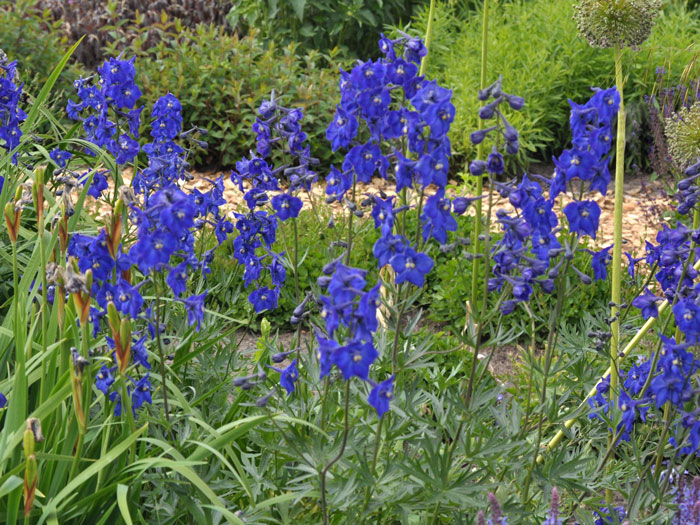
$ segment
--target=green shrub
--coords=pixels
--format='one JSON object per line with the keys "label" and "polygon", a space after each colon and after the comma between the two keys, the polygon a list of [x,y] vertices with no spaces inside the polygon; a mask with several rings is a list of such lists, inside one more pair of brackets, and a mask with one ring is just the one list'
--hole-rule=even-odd
{"label": "green shrub", "polygon": [[[0,2],[0,47],[7,55],[9,59],[21,61],[21,79],[25,86],[25,92],[36,94],[46,81],[54,67],[68,49],[68,39],[60,32],[60,23],[51,20],[48,12],[40,12],[33,8],[34,0],[18,0],[14,2]],[[65,104],[66,96],[72,89],[72,82],[78,75],[78,68],[70,67],[64,70],[54,90],[49,107],[59,107],[60,103]]]}
{"label": "green shrub", "polygon": [[228,19],[231,26],[244,31],[255,29],[261,32],[264,39],[276,42],[300,42],[303,50],[340,48],[350,56],[363,59],[367,57],[377,55],[377,42],[381,31],[385,25],[409,21],[415,0],[338,0],[319,2],[308,2],[304,0],[281,2],[274,0],[244,0],[235,3],[229,14]]}
{"label": "green shrub", "polygon": [[[264,45],[254,32],[242,38],[227,34],[218,27],[199,25],[195,31],[185,29],[177,22],[160,26],[163,36],[158,44],[146,50],[135,46],[138,55],[137,80],[143,92],[141,102],[148,108],[165,92],[177,93],[183,107],[183,119],[187,126],[196,125],[207,129],[208,148],[197,152],[193,159],[196,166],[231,167],[254,146],[254,138],[249,131],[255,119],[255,111],[263,99],[268,97],[273,90],[283,104],[303,107],[305,114],[305,130],[314,146],[314,154],[327,162],[330,157],[330,147],[326,146],[325,129],[333,114],[335,102],[337,64],[333,53],[323,55],[317,52],[310,52],[301,59],[296,56],[294,43],[280,49],[273,44]],[[123,43],[115,43],[109,54],[115,56],[121,51]]]}
{"label": "green shrub", "polygon": [[[591,48],[577,33],[571,2],[566,0],[533,0],[527,2],[497,3],[490,11],[488,61],[489,81],[502,74],[504,91],[525,97],[526,105],[522,111],[512,116],[513,123],[520,133],[522,147],[518,157],[518,167],[526,167],[530,161],[547,161],[567,146],[570,139],[568,97],[580,103],[590,98],[592,86],[608,87],[614,83],[614,66],[612,50]],[[477,121],[481,36],[481,12],[450,6],[451,2],[438,2],[434,25],[433,53],[428,63],[428,74],[455,89],[454,101],[457,111],[451,134],[454,152],[465,160],[473,158],[475,152],[468,135],[477,127]],[[672,4],[659,17],[651,36],[638,53],[626,52],[625,62],[628,81],[626,88],[626,100],[633,116],[628,117],[631,129],[643,128],[628,140],[643,139],[645,119],[637,107],[644,104],[643,96],[652,92],[656,66],[665,65],[675,83],[693,71],[683,71],[686,64],[692,63],[698,48],[695,43],[700,32],[700,21],[682,5]],[[630,144],[630,163],[642,165],[645,150],[638,144]],[[415,17],[417,35],[423,33],[427,20],[427,9],[422,9]]]}

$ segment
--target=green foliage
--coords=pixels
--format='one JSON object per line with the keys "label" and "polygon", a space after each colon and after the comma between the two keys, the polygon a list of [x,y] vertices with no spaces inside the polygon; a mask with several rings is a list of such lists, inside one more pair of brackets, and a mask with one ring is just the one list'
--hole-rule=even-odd
{"label": "green foliage", "polygon": [[[612,50],[591,48],[577,33],[571,2],[566,0],[534,0],[525,2],[490,2],[488,64],[489,82],[502,73],[504,91],[525,97],[526,104],[523,110],[512,116],[512,124],[520,131],[521,147],[517,160],[518,167],[524,168],[532,161],[547,161],[567,147],[570,140],[568,97],[581,104],[591,96],[591,87],[610,87],[614,82],[614,64]],[[453,101],[457,111],[451,134],[453,151],[464,160],[472,160],[476,152],[469,139],[469,133],[477,128],[478,98],[481,39],[481,12],[454,8],[447,2],[438,2],[434,24],[433,49],[428,65],[428,76],[434,76],[455,90]],[[693,78],[692,69],[697,73],[694,57],[698,50],[696,43],[700,34],[700,21],[682,6],[672,5],[660,15],[650,37],[637,53],[625,50],[623,64],[628,78],[624,94],[629,107],[643,103],[643,96],[651,92],[654,83],[656,66],[663,65],[670,70],[671,85],[683,76]],[[628,161],[641,167],[645,160],[645,145],[627,145],[635,151]],[[426,26],[427,10],[423,8],[415,17],[417,34],[421,34]],[[640,133],[635,137],[628,137],[628,141],[639,140],[644,136]],[[691,64],[690,71],[684,71],[686,64]]]}
{"label": "green foliage", "polygon": [[[21,60],[22,65],[20,75],[21,81],[25,83],[25,91],[36,94],[47,80],[52,70],[69,47],[68,39],[60,32],[60,22],[53,22],[48,13],[38,11],[33,8],[34,0],[0,1],[0,47],[11,60]],[[50,106],[58,108],[61,103],[65,104],[66,96],[72,89],[72,82],[79,75],[76,67],[68,67],[63,72],[54,89]]]}
{"label": "green foliage", "polygon": [[[250,129],[255,120],[255,112],[261,101],[274,91],[283,104],[303,107],[305,115],[305,129],[312,143],[325,146],[325,127],[333,115],[338,64],[333,53],[326,55],[312,51],[299,59],[295,53],[295,44],[280,49],[272,43],[265,45],[253,32],[242,38],[227,34],[217,27],[200,25],[193,32],[177,25],[164,24],[161,28],[164,34],[158,44],[146,50],[138,50],[137,81],[144,94],[141,101],[148,108],[165,92],[177,93],[183,107],[183,118],[186,123],[206,128],[208,148],[197,152],[193,160],[196,166],[231,167],[255,146]],[[327,163],[331,155],[330,148],[322,147],[313,152]],[[116,57],[123,48],[121,44],[115,44],[109,54]]]}
{"label": "green foliage", "polygon": [[265,40],[284,43],[295,42],[301,43],[301,50],[339,48],[351,57],[364,58],[376,55],[379,35],[385,25],[407,22],[410,18],[413,6],[416,2],[411,0],[337,0],[318,2],[303,0],[292,0],[287,2],[275,0],[244,0],[234,3],[228,16],[229,23],[240,30],[247,31],[254,29],[259,31]]}

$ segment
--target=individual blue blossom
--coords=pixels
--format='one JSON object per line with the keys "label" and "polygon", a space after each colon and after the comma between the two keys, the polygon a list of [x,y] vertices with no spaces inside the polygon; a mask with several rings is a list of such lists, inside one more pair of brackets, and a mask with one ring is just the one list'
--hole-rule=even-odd
{"label": "individual blue blossom", "polygon": [[115,380],[112,374],[112,370],[105,365],[103,365],[98,372],[95,378],[95,384],[98,390],[100,390],[103,394],[107,395],[108,392]]}
{"label": "individual blue blossom", "polygon": [[170,269],[166,282],[176,297],[180,296],[186,289],[186,284],[188,276],[187,272],[189,264],[186,260]]}
{"label": "individual blue blossom", "polygon": [[445,198],[445,191],[441,188],[437,193],[427,199],[421,217],[423,224],[423,239],[426,240],[431,237],[436,239],[441,244],[447,243],[447,231],[457,231],[457,223],[452,213],[452,203],[449,198]]}
{"label": "individual blue blossom", "polygon": [[398,284],[408,281],[418,287],[424,286],[425,277],[432,269],[434,264],[432,259],[426,254],[417,252],[410,247],[406,247],[403,252],[395,254],[391,259],[390,263],[395,271],[396,275],[395,282]]}
{"label": "individual blue blossom", "polygon": [[591,265],[594,275],[594,280],[603,280],[607,279],[607,266],[611,263],[612,257],[609,252],[613,245],[611,245],[596,252],[588,251],[592,254]]}
{"label": "individual blue blossom", "polygon": [[119,312],[132,318],[136,318],[141,310],[144,302],[142,297],[137,288],[131,286],[128,282],[120,278],[114,290],[114,304]]}
{"label": "individual blue blossom", "polygon": [[148,337],[144,335],[138,339],[132,341],[131,351],[132,359],[134,363],[143,367],[150,371],[151,367],[148,357],[148,352],[146,348],[145,343],[147,338]]}
{"label": "individual blue blossom", "polygon": [[139,381],[134,384],[133,392],[131,395],[132,405],[132,409],[134,412],[141,407],[145,403],[152,404],[151,385],[148,372]]}
{"label": "individual blue blossom", "polygon": [[601,212],[599,205],[594,201],[575,201],[568,204],[563,211],[569,223],[569,231],[577,233],[581,235],[587,235],[595,239],[598,228],[599,220]]}
{"label": "individual blue blossom", "polygon": [[204,293],[197,295],[193,295],[183,300],[182,301],[185,307],[188,319],[188,325],[191,326],[196,324],[196,330],[199,331],[201,322],[204,316],[204,300],[207,294],[206,290]]}
{"label": "individual blue blossom", "polygon": [[266,310],[273,310],[277,308],[277,305],[279,293],[277,288],[271,289],[267,287],[263,287],[253,291],[248,296],[250,302],[253,306],[256,313],[259,313]]}
{"label": "individual blue blossom", "polygon": [[50,157],[60,168],[64,168],[69,160],[72,158],[72,153],[63,150],[56,148],[50,152]]}
{"label": "individual blue blossom", "polygon": [[380,383],[372,383],[373,387],[368,397],[368,403],[376,410],[378,418],[381,418],[389,409],[391,400],[393,397],[393,383],[395,376],[394,374],[386,380]]}
{"label": "individual blue blossom", "polygon": [[331,357],[332,361],[341,371],[344,379],[347,380],[353,377],[358,377],[364,380],[368,379],[369,368],[379,355],[372,342],[359,340],[353,340],[347,344],[338,348]]}
{"label": "individual blue blossom", "polygon": [[302,203],[301,199],[290,195],[286,193],[282,193],[282,194],[274,196],[271,201],[272,206],[277,213],[277,217],[282,221],[285,221],[290,218],[295,218],[298,216],[303,204]]}
{"label": "individual blue blossom", "polygon": [[295,389],[294,383],[298,380],[298,372],[296,364],[296,358],[286,368],[280,371],[280,384],[286,391],[289,396]]}
{"label": "individual blue blossom", "polygon": [[653,294],[648,288],[645,288],[644,293],[635,298],[632,302],[632,306],[641,309],[642,317],[646,320],[650,318],[658,318],[658,308],[657,303],[661,302],[662,299]]}
{"label": "individual blue blossom", "polygon": [[2,409],[6,407],[8,401],[5,395],[1,393],[0,394],[0,409]]}

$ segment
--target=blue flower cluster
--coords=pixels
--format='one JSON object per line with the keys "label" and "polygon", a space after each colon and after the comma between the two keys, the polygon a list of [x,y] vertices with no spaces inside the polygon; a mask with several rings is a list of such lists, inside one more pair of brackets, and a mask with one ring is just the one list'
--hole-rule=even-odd
{"label": "blue flower cluster", "polygon": [[[533,174],[524,176],[520,184],[494,182],[501,196],[508,199],[516,213],[498,210],[497,220],[505,234],[493,247],[494,277],[489,279],[489,290],[502,291],[505,284],[512,288],[512,298],[501,303],[501,310],[505,315],[513,312],[518,303],[528,301],[536,284],[545,293],[553,293],[555,286],[554,280],[559,274],[563,261],[560,254],[571,263],[575,249],[567,239],[560,240],[557,235],[560,229],[557,217],[553,210],[556,198],[568,189],[566,184],[577,178],[588,185],[588,191],[598,190],[605,195],[610,178],[608,167],[611,136],[610,125],[619,107],[619,95],[614,87],[607,90],[598,89],[591,99],[582,107],[571,101],[572,108],[570,121],[573,137],[573,148],[565,151],[555,160],[556,170],[552,179]],[[601,210],[596,202],[575,200],[564,208],[570,231],[577,236],[588,235],[595,238]],[[472,133],[472,141],[481,142],[487,133],[497,130],[504,135],[507,149],[516,150],[517,131],[494,109],[502,121],[490,128]],[[487,171],[492,174],[501,174],[503,159],[495,148],[488,161],[473,161],[470,169],[472,173],[481,174]],[[610,246],[592,254],[592,266],[595,279],[606,279]],[[482,117],[488,117],[498,100],[508,100],[515,109],[523,106],[518,96],[515,106],[512,95],[500,94],[500,80],[495,86],[498,97],[479,112]],[[590,277],[571,264],[572,269],[584,284],[592,282]],[[581,195],[581,191],[571,191],[571,195]],[[497,170],[490,169],[491,164],[499,166]],[[547,187],[550,191],[546,195],[543,187]]]}
{"label": "blue flower cluster", "polygon": [[[79,101],[69,100],[67,107],[67,112],[70,118],[81,121],[86,139],[97,146],[105,149],[113,155],[117,164],[122,165],[132,161],[140,151],[138,140],[142,107],[135,107],[141,95],[141,91],[135,81],[134,59],[124,60],[109,58],[98,70],[98,75],[79,79],[74,82]],[[93,176],[93,187],[100,192],[108,187],[103,173],[97,171]],[[86,147],[86,154],[94,155],[94,152]],[[80,181],[85,182],[88,177],[83,177]]]}
{"label": "blue flower cluster", "polygon": [[471,162],[469,169],[470,173],[475,176],[482,176],[485,172],[494,175],[502,175],[505,170],[502,149],[509,155],[515,155],[519,149],[519,134],[515,127],[511,125],[499,108],[505,101],[514,111],[520,111],[524,106],[525,102],[523,98],[519,96],[505,93],[502,89],[502,75],[495,82],[478,93],[479,100],[487,103],[479,109],[478,115],[481,120],[490,120],[495,119],[495,124],[486,128],[472,132],[470,136],[471,142],[475,145],[482,144],[490,135],[494,134],[503,139],[503,144],[497,139],[487,160],[477,159]]}
{"label": "blue flower cluster", "polygon": [[[554,158],[556,168],[555,175],[550,185],[550,198],[554,199],[558,195],[566,190],[567,184],[576,179],[587,184],[587,192],[598,191],[605,196],[610,180],[609,157],[612,141],[611,125],[619,110],[620,98],[616,86],[605,90],[598,89],[586,104],[580,106],[571,100],[570,125],[573,137],[572,142],[573,148],[564,151],[558,158]],[[569,231],[595,238],[601,211],[597,203],[590,200],[575,200],[567,205],[563,210],[569,224]],[[580,193],[572,191],[572,195]]]}
{"label": "blue flower cluster", "polygon": [[349,148],[340,170],[334,167],[326,178],[328,201],[343,201],[352,213],[362,213],[345,197],[348,191],[355,188],[357,182],[368,183],[376,175],[386,178],[395,177],[396,193],[404,193],[401,206],[397,207],[396,197],[371,196],[372,214],[376,228],[382,232],[373,249],[380,268],[390,264],[396,273],[396,284],[407,282],[420,287],[433,266],[432,258],[412,246],[406,236],[395,232],[395,217],[408,209],[405,191],[412,190],[423,193],[431,184],[438,190],[426,200],[420,216],[423,242],[432,238],[443,244],[447,241],[447,232],[457,230],[457,224],[451,213],[467,210],[465,203],[445,197],[451,149],[447,135],[456,110],[451,102],[452,92],[418,75],[418,64],[427,51],[419,39],[402,35],[394,41],[383,36],[378,44],[384,57],[375,61],[360,62],[349,72],[341,70],[340,89],[341,99],[326,135],[333,149]]}
{"label": "blue flower cluster", "polygon": [[[207,274],[213,255],[213,249],[196,256],[195,251],[195,233],[209,225],[213,230],[220,245],[233,230],[233,225],[219,209],[225,203],[222,178],[211,182],[211,189],[204,193],[196,190],[187,194],[179,185],[188,179],[185,149],[175,142],[178,137],[188,138],[194,130],[182,133],[181,103],[171,93],[155,102],[152,112],[152,142],[144,146],[143,151],[148,157],[148,165],[133,176],[132,189],[121,187],[118,207],[109,224],[96,235],[73,234],[68,245],[68,256],[75,258],[80,272],[91,271],[93,276],[90,294],[97,306],[90,306],[88,320],[92,324],[94,337],[101,333],[106,319],[112,336],[104,335],[115,356],[116,366],[102,365],[95,378],[96,387],[115,402],[115,414],[122,414],[120,393],[112,389],[117,371],[125,375],[129,366],[151,370],[146,341],[155,339],[162,330],[153,307],[146,302],[142,294],[143,287],[158,288],[161,294],[169,291],[175,300],[183,305],[189,324],[198,330],[203,317],[205,293],[185,297],[189,277],[195,273]],[[125,135],[117,136],[118,124],[111,123],[108,108],[112,108],[117,121],[122,117],[128,120],[130,133],[136,137],[142,108],[125,113],[132,108],[140,94],[134,82],[133,61],[110,59],[100,69],[100,81],[93,87],[85,80],[78,81],[77,88],[81,103],[68,104],[73,117],[82,119],[89,138],[115,155],[119,164],[132,160],[141,149],[135,141],[125,149],[119,145]],[[147,371],[138,381],[127,374],[131,405],[134,411],[145,403],[151,403],[151,384]],[[135,241],[128,245],[122,244],[121,206],[128,208],[130,221],[135,227]],[[119,327],[119,317],[129,320],[131,326],[138,321],[144,322],[148,331],[129,330],[125,334]],[[55,149],[50,156],[60,167],[64,167],[72,155]],[[77,117],[83,111],[96,114]]]}
{"label": "blue flower cluster", "polygon": [[[662,348],[658,358],[652,357],[639,361],[631,367],[621,379],[624,389],[619,393],[618,404],[621,418],[617,428],[622,440],[628,441],[632,430],[637,422],[645,422],[648,410],[652,407],[661,410],[667,402],[680,414],[680,426],[690,429],[689,445],[681,448],[683,454],[696,453],[700,452],[700,422],[696,420],[700,412],[692,407],[690,413],[686,411],[695,393],[692,377],[700,368],[700,363],[688,349],[689,343],[678,344],[673,338],[668,338],[659,333],[662,343]],[[594,411],[591,417],[600,417],[601,410],[608,414],[611,401],[607,395],[610,385],[609,376],[599,385],[596,395],[588,401]],[[656,365],[653,375],[649,378],[654,361]],[[650,386],[644,392],[644,386],[648,381]]]}
{"label": "blue flower cluster", "polygon": [[[15,149],[19,145],[22,132],[19,125],[26,119],[27,115],[19,106],[22,96],[23,88],[23,84],[17,85],[15,78],[17,61],[8,62],[5,60],[0,60],[0,68],[4,72],[0,78],[0,144],[5,150],[9,152]],[[2,189],[4,178],[0,175],[0,192]],[[15,152],[12,161],[16,162],[17,155]]]}
{"label": "blue flower cluster", "polygon": [[683,474],[680,477],[679,487],[673,487],[676,492],[676,501],[678,509],[671,523],[673,525],[700,525],[700,477],[695,476],[692,483],[687,483]]}
{"label": "blue flower cluster", "polygon": [[503,210],[497,211],[497,219],[505,234],[493,247],[494,277],[490,278],[488,285],[490,291],[496,290],[501,291],[507,283],[512,289],[512,298],[501,303],[501,313],[511,314],[519,302],[529,301],[534,286],[538,286],[545,293],[554,292],[554,279],[558,274],[561,264],[550,267],[552,260],[561,253],[562,247],[556,236],[558,221],[553,209],[553,199],[545,198],[540,184],[524,175],[521,183],[515,187],[511,184],[495,183],[501,195],[507,198],[516,211],[515,216]]}
{"label": "blue flower cluster", "polygon": [[[306,142],[306,135],[301,128],[302,112],[300,108],[285,108],[276,101],[274,94],[260,105],[253,129],[256,135],[257,156],[251,152],[250,159],[245,158],[236,164],[236,171],[232,171],[231,179],[243,194],[249,211],[245,214],[235,213],[238,234],[233,243],[234,257],[244,268],[244,283],[246,287],[256,283],[256,288],[247,297],[257,313],[277,308],[281,287],[286,278],[284,253],[277,253],[272,250],[279,221],[294,219],[299,215],[303,204],[297,193],[302,190],[308,190],[318,177],[311,168],[319,162],[310,156],[310,148]],[[289,156],[291,164],[274,168],[268,160],[273,152],[273,147],[280,149],[283,155]],[[281,191],[279,180],[280,175],[286,176],[289,182],[287,190],[270,197],[269,192]],[[270,204],[274,213],[260,208]],[[243,181],[249,182],[250,188],[246,190]],[[269,275],[269,284],[264,278]]]}
{"label": "blue flower cluster", "polygon": [[389,410],[390,401],[393,396],[393,376],[380,383],[372,382],[369,377],[369,368],[379,356],[374,344],[374,334],[378,328],[377,311],[380,304],[379,290],[382,283],[378,283],[367,291],[366,271],[350,267],[337,260],[325,266],[323,275],[318,279],[319,286],[327,291],[328,295],[319,297],[320,315],[325,322],[325,335],[320,329],[316,328],[316,337],[319,343],[318,354],[321,378],[328,375],[334,365],[340,370],[345,381],[355,376],[373,385],[368,398],[369,403],[375,408],[379,417]]}

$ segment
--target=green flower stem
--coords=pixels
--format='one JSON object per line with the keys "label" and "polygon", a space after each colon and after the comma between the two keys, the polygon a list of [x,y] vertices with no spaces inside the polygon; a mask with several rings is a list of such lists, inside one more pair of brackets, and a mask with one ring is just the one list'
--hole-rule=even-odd
{"label": "green flower stem", "polygon": [[[384,417],[380,417],[377,426],[375,437],[371,467],[370,473],[375,476],[378,453],[381,441],[381,432],[383,424]],[[365,499],[363,507],[363,513],[365,512],[369,505],[373,487],[367,487],[365,494]]]}
{"label": "green flower stem", "polygon": [[[347,248],[345,260],[345,264],[348,265],[350,264],[350,255],[352,246],[353,236],[353,220],[354,214],[350,209],[349,212],[348,230],[347,239]],[[356,175],[353,175],[352,196],[352,203],[354,204],[356,199],[356,195],[357,179]]]}
{"label": "green flower stem", "polygon": [[[476,312],[478,295],[478,291],[479,259],[475,256],[480,253],[480,244],[479,237],[481,233],[482,207],[481,199],[475,202],[475,217],[472,236],[472,247],[474,257],[472,261],[472,277],[470,303],[470,316],[476,315],[477,321],[480,313]],[[482,39],[481,54],[480,85],[480,89],[485,89],[487,81],[487,62],[488,40],[488,0],[484,0],[483,5]],[[483,189],[483,176],[477,176],[476,183],[475,196],[481,196]],[[482,159],[484,156],[484,143],[482,142],[477,147],[477,159]],[[484,126],[484,121],[479,118],[479,130]]]}
{"label": "green flower stem", "polygon": [[19,268],[17,256],[17,247],[16,242],[11,242],[12,246],[13,286],[14,287],[13,302],[15,327],[14,340],[15,344],[16,362],[15,371],[16,377],[13,390],[13,408],[17,406],[16,413],[19,414],[15,421],[25,421],[27,413],[27,406],[28,390],[26,372],[25,335],[24,317],[19,296]]}
{"label": "green flower stem", "polygon": [[[164,407],[166,421],[170,423],[169,413],[169,409],[166,378],[165,361],[165,355],[162,348],[161,331],[161,323],[162,319],[161,312],[161,288],[154,284],[156,295],[156,338],[160,364],[161,379],[163,391]],[[165,288],[164,278],[164,274],[161,274],[161,283]]]}
{"label": "green flower stem", "polygon": [[[426,34],[424,40],[424,44],[429,53],[431,39],[432,41],[432,31],[434,15],[435,4],[435,0],[431,0],[429,5],[428,22],[426,29]],[[427,66],[427,61],[428,55],[426,54],[421,61],[421,65],[419,71],[419,76],[424,76]]]}
{"label": "green flower stem", "polygon": [[43,223],[37,223],[39,251],[40,251],[40,266],[42,285],[41,327],[42,333],[41,337],[42,359],[42,367],[39,399],[42,404],[46,400],[48,393],[45,387],[45,380],[47,376],[46,364],[48,321],[49,306],[48,304],[47,291],[48,285],[46,275],[46,256],[44,238],[44,230]]}
{"label": "green flower stem", "polygon": [[292,218],[293,227],[294,235],[294,245],[293,264],[295,287],[295,294],[297,305],[301,300],[300,292],[299,275],[299,265],[298,254],[299,250],[298,231],[297,218]]}
{"label": "green flower stem", "polygon": [[550,323],[548,339],[544,358],[543,377],[542,388],[540,394],[540,405],[541,409],[538,423],[536,444],[534,451],[533,460],[526,475],[523,500],[527,502],[529,495],[529,490],[532,478],[532,473],[538,462],[540,447],[542,442],[544,421],[544,407],[546,400],[546,395],[553,354],[554,347],[556,343],[558,332],[557,328],[563,307],[564,301],[566,279],[571,260],[567,259],[561,274],[558,280],[557,293],[557,299],[555,309],[550,316]]}
{"label": "green flower stem", "polygon": [[321,495],[321,503],[323,518],[323,524],[328,525],[328,509],[326,495],[326,477],[329,470],[342,456],[346,447],[349,430],[349,422],[348,418],[349,410],[350,386],[350,379],[346,380],[345,393],[344,422],[344,427],[340,450],[334,458],[326,464],[326,465],[319,474],[320,475]]}
{"label": "green flower stem", "polygon": [[[615,318],[620,310],[621,298],[621,267],[624,187],[625,127],[625,112],[623,90],[624,80],[622,70],[622,55],[620,47],[615,46],[615,68],[617,88],[620,96],[620,104],[617,121],[615,184],[614,225],[614,239],[612,265],[612,299],[611,317]],[[610,399],[614,404],[617,395],[620,337],[620,321],[617,317],[611,325],[610,367],[611,371],[610,380]]]}

